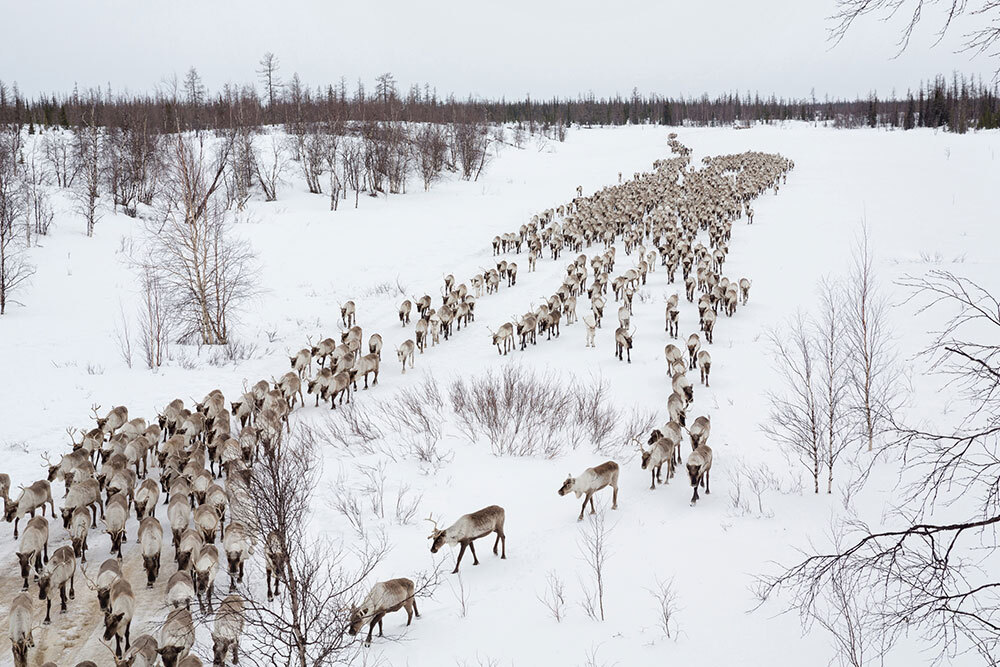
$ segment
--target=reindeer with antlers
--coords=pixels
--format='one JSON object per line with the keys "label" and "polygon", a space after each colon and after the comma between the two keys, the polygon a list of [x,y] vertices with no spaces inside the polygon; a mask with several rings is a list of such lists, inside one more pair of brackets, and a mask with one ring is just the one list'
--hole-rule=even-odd
{"label": "reindeer with antlers", "polygon": [[439,529],[436,521],[430,515],[426,520],[432,523],[434,527],[431,534],[427,537],[432,541],[430,551],[435,554],[445,543],[450,545],[459,544],[461,548],[452,574],[458,573],[461,560],[467,547],[471,550],[474,560],[474,566],[479,564],[473,544],[474,540],[493,533],[497,535],[493,550],[494,555],[498,555],[498,546],[502,544],[501,558],[506,560],[504,527],[505,511],[501,506],[491,505],[476,512],[464,515],[446,529]]}

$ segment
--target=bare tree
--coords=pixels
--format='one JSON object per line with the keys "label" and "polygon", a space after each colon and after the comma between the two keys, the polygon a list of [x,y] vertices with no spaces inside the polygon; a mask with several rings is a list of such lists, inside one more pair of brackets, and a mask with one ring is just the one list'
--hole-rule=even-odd
{"label": "bare tree", "polygon": [[[995,665],[1000,648],[999,602],[1000,578],[991,564],[997,554],[1000,519],[1000,420],[996,409],[1000,388],[1000,346],[994,342],[1000,331],[1000,301],[975,282],[938,270],[925,277],[903,280],[923,303],[921,309],[952,310],[924,353],[932,370],[946,377],[945,388],[955,390],[968,406],[968,412],[953,426],[942,429],[920,429],[893,423],[897,444],[904,453],[897,507],[874,528],[859,519],[849,518],[836,529],[832,547],[774,575],[761,578],[758,592],[762,603],[782,593],[791,597],[787,604],[809,622],[819,619],[841,645],[860,646],[869,655],[883,653],[904,639],[908,644],[916,637],[937,650],[937,661],[950,661],[955,655],[977,651],[986,665]],[[934,516],[947,509],[946,521]]]}
{"label": "bare tree", "polygon": [[783,391],[767,393],[771,411],[761,429],[781,446],[786,454],[809,470],[814,482],[814,492],[819,494],[819,480],[824,461],[823,432],[823,412],[818,389],[816,344],[811,335],[809,325],[803,313],[799,312],[791,321],[787,332],[771,332],[770,337],[777,369],[783,382]]}
{"label": "bare tree", "polygon": [[490,159],[489,145],[492,140],[486,124],[478,121],[452,123],[451,134],[453,160],[460,169],[463,180],[477,180],[480,173]]}
{"label": "bare tree", "polygon": [[604,513],[595,515],[583,526],[578,543],[580,555],[590,576],[590,584],[581,581],[585,598],[582,604],[586,613],[596,620],[605,620],[604,598],[605,590],[605,571],[609,554],[611,527],[607,526]]}
{"label": "bare tree", "polygon": [[850,389],[853,408],[858,414],[863,436],[867,442],[868,451],[872,451],[875,438],[880,435],[896,400],[899,374],[888,329],[887,314],[888,306],[884,295],[879,288],[875,271],[867,226],[862,226],[853,257],[853,264],[847,280],[844,317],[844,331],[849,353]]}
{"label": "bare tree", "polygon": [[319,124],[309,124],[299,136],[291,138],[297,145],[301,167],[310,193],[317,194],[322,194],[322,179],[323,173],[328,164],[327,155],[327,137],[322,133]]}
{"label": "bare tree", "polygon": [[277,100],[280,96],[281,82],[278,72],[279,66],[278,60],[272,52],[266,52],[259,62],[260,67],[257,71],[258,76],[264,88],[265,97],[268,103],[268,110],[273,113],[273,109]]}
{"label": "bare tree", "polygon": [[280,587],[276,603],[265,603],[252,591],[246,591],[245,657],[253,664],[310,667],[349,663],[353,655],[352,638],[347,634],[351,607],[364,592],[360,587],[384,557],[387,547],[384,541],[363,542],[351,549],[324,539],[312,537],[309,527],[313,494],[320,474],[320,460],[316,441],[295,431],[289,437],[281,437],[273,446],[265,448],[255,466],[244,475],[247,504],[233,507],[234,518],[255,530],[259,542],[283,555],[283,562],[277,573]]}
{"label": "bare tree", "polygon": [[845,343],[842,290],[828,278],[821,281],[819,288],[819,315],[815,322],[815,343],[818,360],[818,400],[823,416],[823,428],[826,440],[825,461],[827,472],[827,492],[832,494],[835,465],[840,456],[851,444],[854,434],[848,411],[849,385],[848,362],[849,351]]}
{"label": "bare tree", "polygon": [[363,177],[364,154],[360,146],[356,141],[348,139],[344,143],[343,149],[341,152],[341,157],[342,167],[346,185],[355,192],[355,209],[359,204],[360,191],[364,188]]}
{"label": "bare tree", "polygon": [[258,180],[267,201],[275,201],[277,197],[277,189],[282,181],[282,176],[287,166],[288,162],[282,149],[281,142],[273,135],[270,139],[270,149],[256,161],[256,172]]}
{"label": "bare tree", "polygon": [[139,328],[140,346],[147,368],[154,370],[160,367],[167,357],[170,333],[169,303],[164,290],[164,283],[154,269],[146,267],[142,275],[142,301],[139,310]]}
{"label": "bare tree", "polygon": [[656,618],[666,638],[672,639],[677,636],[678,630],[676,617],[679,610],[674,582],[670,579],[666,581],[657,580],[655,587],[648,589],[656,604]]}
{"label": "bare tree", "polygon": [[56,185],[61,188],[72,188],[80,167],[79,161],[75,158],[73,136],[67,132],[56,130],[47,132],[42,142],[42,148],[46,159],[49,164],[56,179]]}
{"label": "bare tree", "polygon": [[31,235],[42,236],[47,234],[55,216],[46,187],[50,181],[49,174],[38,154],[36,142],[28,153],[23,170],[23,177],[25,192],[25,238],[27,246],[31,244]]}
{"label": "bare tree", "polygon": [[557,622],[561,622],[565,615],[565,607],[566,603],[565,594],[565,584],[556,571],[552,570],[546,575],[546,587],[545,591],[537,596],[538,600],[542,603]]}
{"label": "bare tree", "polygon": [[88,237],[93,236],[94,228],[100,217],[99,200],[101,180],[100,163],[100,134],[95,118],[96,110],[92,107],[83,125],[76,129],[76,137],[75,150],[82,182],[75,191],[78,212],[84,217],[86,225],[86,233]]}
{"label": "bare tree", "polygon": [[414,142],[414,148],[421,177],[426,191],[438,179],[446,164],[448,146],[447,139],[444,129],[438,125],[429,123],[424,125],[417,131]]}
{"label": "bare tree", "polygon": [[323,138],[323,157],[329,176],[330,210],[337,211],[341,194],[344,190],[344,179],[340,170],[341,166],[338,160],[340,140],[340,128],[334,127]]}
{"label": "bare tree", "polygon": [[12,301],[12,294],[33,275],[34,269],[25,258],[25,238],[18,231],[16,225],[23,215],[27,207],[25,188],[17,173],[18,153],[12,136],[20,130],[13,126],[0,128],[0,315],[4,314],[8,303]]}
{"label": "bare tree", "polygon": [[879,16],[880,20],[888,21],[902,14],[905,22],[897,42],[898,53],[902,53],[908,46],[915,30],[929,8],[944,4],[940,26],[937,32],[937,42],[941,41],[956,22],[966,17],[979,23],[965,32],[962,50],[977,55],[986,55],[990,57],[997,55],[996,45],[1000,40],[1000,0],[980,0],[976,3],[965,0],[947,0],[943,4],[936,0],[837,0],[837,12],[831,17],[833,24],[829,31],[830,40],[838,44],[847,34],[858,19],[871,15]]}
{"label": "bare tree", "polygon": [[232,235],[232,223],[222,191],[223,175],[232,145],[230,141],[223,142],[212,162],[205,154],[203,144],[178,134],[171,157],[170,176],[165,189],[165,205],[161,221],[151,234],[152,244],[147,266],[154,267],[172,301],[172,307],[181,338],[192,338],[204,345],[227,344],[230,332],[230,321],[240,306],[255,295],[255,258],[248,242]]}

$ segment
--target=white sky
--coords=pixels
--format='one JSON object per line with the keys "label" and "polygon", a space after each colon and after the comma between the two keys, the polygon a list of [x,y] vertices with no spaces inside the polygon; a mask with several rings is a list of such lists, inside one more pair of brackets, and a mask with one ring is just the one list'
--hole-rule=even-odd
{"label": "white sky", "polygon": [[818,97],[865,95],[873,89],[884,95],[905,90],[938,73],[964,72],[990,79],[997,62],[954,53],[973,19],[959,21],[942,43],[932,46],[939,25],[929,13],[908,51],[894,60],[900,20],[887,24],[869,16],[835,49],[826,40],[827,16],[834,11],[834,0],[646,0],[505,0],[499,3],[435,0],[116,0],[61,0],[46,2],[0,0],[2,21],[7,27],[0,42],[0,80],[17,83],[26,94],[109,85],[116,89],[149,90],[175,73],[181,78],[192,64],[213,92],[226,82],[256,82],[255,68],[264,51],[275,52],[285,81],[296,71],[310,87],[346,78],[352,91],[359,76],[370,90],[376,75],[391,70],[403,91],[411,84],[428,82],[442,94],[523,97],[573,96],[591,91],[599,96],[632,91],[690,95],[736,90],[806,97],[814,87]]}

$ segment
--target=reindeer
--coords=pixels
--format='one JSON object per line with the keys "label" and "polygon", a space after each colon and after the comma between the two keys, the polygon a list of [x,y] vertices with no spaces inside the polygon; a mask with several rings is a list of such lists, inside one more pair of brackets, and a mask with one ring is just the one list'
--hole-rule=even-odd
{"label": "reindeer", "polygon": [[177,563],[178,569],[185,570],[189,569],[193,558],[197,555],[199,551],[205,544],[205,539],[203,533],[195,527],[184,530],[180,537],[175,553],[175,559]]}
{"label": "reindeer", "polygon": [[687,346],[689,357],[689,368],[693,370],[696,366],[696,356],[701,347],[700,338],[697,333],[693,333],[688,337]]}
{"label": "reindeer", "polygon": [[103,612],[109,608],[110,592],[111,588],[116,581],[122,579],[122,573],[121,566],[118,560],[114,558],[109,558],[103,562],[99,569],[95,584],[88,584],[96,593],[100,610]]}
{"label": "reindeer", "polygon": [[667,480],[673,475],[674,465],[674,453],[673,444],[666,438],[660,437],[651,443],[652,447],[648,450],[643,449],[640,444],[641,460],[641,469],[650,470],[651,478],[650,490],[655,490],[655,485],[658,481],[662,483],[662,464],[667,463]]}
{"label": "reindeer", "polygon": [[370,354],[375,354],[381,360],[381,351],[383,344],[383,340],[381,335],[377,333],[370,335],[368,346]]}
{"label": "reindeer", "polygon": [[302,391],[302,385],[300,377],[294,372],[289,372],[282,376],[280,380],[274,382],[280,391],[282,396],[289,403],[289,407],[294,408],[296,395],[299,398],[300,404],[304,405],[304,399]]}
{"label": "reindeer", "polygon": [[[336,341],[330,337],[322,340],[315,346],[311,347],[311,353],[312,357],[317,359],[321,368],[325,367],[327,358],[334,352],[337,346]],[[263,391],[267,392],[267,386]]]}
{"label": "reindeer", "polygon": [[4,473],[0,473],[0,497],[5,501],[9,501],[9,493],[11,482],[9,474]]}
{"label": "reindeer", "polygon": [[355,636],[367,622],[369,630],[365,644],[371,644],[374,627],[378,624],[379,630],[379,637],[383,637],[383,619],[387,614],[405,608],[407,615],[407,627],[411,624],[413,616],[420,617],[415,598],[415,587],[412,580],[405,578],[398,578],[375,584],[360,606],[351,607],[349,631],[350,636]]}
{"label": "reindeer", "polygon": [[510,349],[513,349],[513,343],[514,327],[512,323],[506,322],[500,326],[498,330],[494,331],[488,328],[492,339],[492,344],[496,346],[498,350],[498,354],[506,355]]}
{"label": "reindeer", "polygon": [[691,427],[688,431],[691,439],[692,450],[696,449],[700,446],[706,444],[711,430],[711,423],[709,417],[705,416],[700,416],[694,420]]}
{"label": "reindeer", "polygon": [[[706,340],[709,344],[712,344],[714,327],[717,319],[717,316],[713,310],[710,309],[705,312],[702,320],[701,327],[705,334]],[[690,368],[694,368],[693,364]]]}
{"label": "reindeer", "polygon": [[21,575],[24,581],[22,590],[28,591],[28,577],[31,566],[31,561],[34,560],[34,567],[36,574],[41,572],[44,562],[48,562],[48,548],[49,530],[48,521],[42,516],[31,518],[28,522],[16,555],[20,565]]}
{"label": "reindeer", "polygon": [[189,571],[185,569],[176,571],[169,579],[167,585],[167,603],[175,609],[183,608],[190,611],[190,602],[195,596],[194,584]]}
{"label": "reindeer", "polygon": [[687,407],[693,402],[693,386],[684,373],[679,373],[672,376],[672,388],[674,393],[681,396],[684,400]]}
{"label": "reindeer", "polygon": [[21,593],[14,598],[10,605],[8,616],[9,631],[14,661],[14,667],[28,667],[28,649],[35,646],[32,634],[34,627],[32,618],[33,612],[31,598],[25,593]]}
{"label": "reindeer", "polygon": [[619,360],[623,360],[623,351],[629,363],[631,363],[630,356],[630,352],[632,348],[632,341],[635,331],[634,327],[630,333],[625,327],[619,327],[615,333],[615,355]]}
{"label": "reindeer", "polygon": [[420,318],[415,325],[415,331],[416,345],[420,353],[423,354],[427,344],[427,338],[429,327],[429,319]]}
{"label": "reindeer", "polygon": [[39,480],[27,487],[21,487],[21,492],[17,501],[4,500],[5,508],[4,517],[5,521],[14,523],[14,539],[18,538],[18,525],[20,518],[28,514],[34,517],[36,509],[41,508],[41,513],[44,517],[45,504],[50,503],[51,515],[55,519],[55,511],[54,502],[51,495],[51,487],[49,482],[45,480]]}
{"label": "reindeer", "polygon": [[685,425],[687,402],[682,395],[675,392],[668,398],[667,407],[669,416],[671,420],[676,422],[683,426]]}
{"label": "reindeer", "polygon": [[402,345],[396,348],[397,358],[402,364],[402,373],[405,374],[406,370],[406,361],[409,360],[411,370],[414,366],[414,354],[415,344],[412,339],[407,339]]}
{"label": "reindeer", "polygon": [[701,444],[689,454],[686,462],[686,466],[691,485],[694,489],[691,501],[693,507],[699,498],[698,490],[699,486],[704,486],[706,494],[710,494],[709,479],[709,475],[712,463],[712,449],[706,444]]}
{"label": "reindeer", "polygon": [[157,660],[157,651],[158,645],[155,639],[151,635],[145,634],[138,637],[135,642],[132,642],[130,650],[126,651],[124,658],[121,662],[121,667],[154,667]]}
{"label": "reindeer", "polygon": [[[413,299],[415,302],[417,311],[420,317],[425,317],[427,313],[431,308],[432,304],[432,299],[430,295],[425,295],[418,299]],[[473,279],[473,284],[475,287],[475,279]]]}
{"label": "reindeer", "polygon": [[[130,584],[123,579],[119,579],[111,588],[110,592],[109,607],[105,612],[105,625],[104,640],[109,642],[113,636],[116,641],[115,656],[120,659],[130,647],[130,627],[135,609],[135,598]],[[124,637],[124,651],[121,643]]]}
{"label": "reindeer", "polygon": [[297,373],[300,379],[311,376],[312,349],[308,348],[304,348],[293,356],[289,357],[292,370]]}
{"label": "reindeer", "polygon": [[406,326],[409,324],[412,307],[412,301],[406,298],[401,304],[398,311],[398,316],[402,326]]}
{"label": "reindeer", "polygon": [[141,521],[145,517],[154,515],[160,493],[160,489],[154,480],[146,478],[140,485],[135,494],[133,502],[137,519]]}
{"label": "reindeer", "polygon": [[67,609],[67,594],[66,585],[69,581],[69,599],[75,599],[75,582],[76,562],[72,547],[67,545],[55,550],[39,577],[39,600],[46,600],[46,615],[43,623],[47,625],[51,624],[51,598],[55,590],[59,589],[60,599],[60,613],[65,613]]}
{"label": "reindeer", "polygon": [[429,516],[427,520],[435,526],[428,539],[432,540],[431,553],[436,553],[445,544],[453,545],[459,543],[460,549],[453,574],[457,574],[461,560],[467,547],[471,550],[474,560],[474,566],[479,564],[473,544],[474,540],[496,532],[497,537],[492,551],[497,556],[498,548],[502,541],[502,559],[506,559],[504,526],[505,514],[503,507],[491,505],[476,512],[464,515],[448,528],[443,530],[439,529],[436,522]]}
{"label": "reindeer", "polygon": [[370,354],[360,358],[354,369],[350,370],[350,375],[355,392],[357,390],[356,381],[356,376],[359,374],[363,375],[364,381],[364,389],[368,389],[368,374],[374,374],[372,385],[377,385],[378,381],[379,367],[380,364],[378,356],[374,354]]}
{"label": "reindeer", "polygon": [[74,553],[77,558],[80,558],[82,563],[86,563],[86,552],[88,548],[87,540],[91,521],[91,512],[85,507],[78,507],[73,513],[70,521],[69,532]]}
{"label": "reindeer", "polygon": [[109,535],[111,543],[111,553],[117,554],[118,559],[122,560],[121,545],[125,537],[126,523],[129,514],[127,497],[121,493],[116,493],[107,502],[104,515],[105,531]]}
{"label": "reindeer", "polygon": [[[208,544],[199,549],[196,556],[192,558],[193,579],[200,609],[207,608],[208,613],[212,612],[212,600],[214,596],[214,584],[219,562],[219,555],[218,550],[213,544]],[[203,604],[203,595],[206,600]]]}
{"label": "reindeer", "polygon": [[220,530],[220,517],[215,508],[206,504],[201,504],[195,510],[193,515],[194,523],[197,528],[202,534],[206,542],[210,544],[215,544],[216,533]]}
{"label": "reindeer", "polygon": [[69,489],[72,484],[73,478],[72,472],[81,464],[90,460],[90,454],[86,449],[79,448],[68,454],[63,455],[58,463],[52,465],[47,456],[43,455],[43,459],[48,466],[49,471],[47,480],[51,483],[61,478],[64,482],[65,487],[64,496],[68,493]]}
{"label": "reindeer", "polygon": [[71,519],[75,511],[79,508],[89,509],[93,514],[93,519],[90,526],[96,529],[96,520],[99,507],[103,518],[104,512],[104,504],[101,498],[99,483],[94,478],[74,484],[64,502],[61,512],[64,528],[69,528]]}
{"label": "reindeer", "polygon": [[158,519],[152,516],[141,519],[138,531],[138,538],[145,569],[147,573],[147,588],[152,588],[158,576],[162,549],[163,529]]}
{"label": "reindeer", "polygon": [[702,382],[706,387],[709,386],[709,376],[711,368],[711,354],[706,350],[701,350],[697,356],[697,364],[700,370],[700,377]]}
{"label": "reindeer", "polygon": [[750,288],[752,284],[750,280],[744,277],[740,279],[738,283],[742,300],[742,304],[745,306],[748,301]]}
{"label": "reindeer", "polygon": [[252,539],[243,523],[235,521],[230,523],[225,532],[223,539],[223,551],[225,552],[228,564],[228,570],[230,581],[230,591],[234,591],[236,583],[242,583],[243,579],[245,561],[253,552]]}
{"label": "reindeer", "polygon": [[[281,579],[284,575],[288,557],[284,550],[279,536],[275,531],[271,531],[267,536],[265,543],[265,562],[267,593],[268,602],[272,600],[274,595],[278,594],[278,585]],[[272,576],[274,579],[274,585],[273,594],[271,584]]]}
{"label": "reindeer", "polygon": [[[660,429],[654,429],[649,436],[648,444],[653,444],[662,439],[666,439],[673,454],[673,464],[679,464],[682,462],[681,457],[682,432],[683,426],[672,419]],[[668,467],[669,477],[673,477],[674,473],[674,465]]]}
{"label": "reindeer", "polygon": [[348,301],[340,305],[341,316],[344,326],[349,327],[354,325],[356,313],[356,307],[354,301],[348,299]]}
{"label": "reindeer", "polygon": [[591,507],[591,515],[596,513],[592,496],[598,491],[608,486],[613,488],[613,499],[612,510],[617,509],[619,465],[613,461],[608,461],[592,468],[587,468],[579,477],[575,478],[569,475],[557,492],[561,497],[573,492],[577,498],[584,496],[584,500],[582,504],[578,521],[582,521],[586,506],[589,500]]}
{"label": "reindeer", "polygon": [[211,634],[213,642],[213,665],[219,667],[225,665],[227,652],[231,652],[233,663],[238,664],[239,639],[243,629],[244,621],[244,599],[237,595],[228,595],[220,604],[215,618],[213,630]]}
{"label": "reindeer", "polygon": [[182,535],[187,530],[191,520],[191,502],[187,493],[174,493],[168,504],[167,513],[173,538],[172,543],[175,549],[175,556],[177,555],[180,545]]}
{"label": "reindeer", "polygon": [[160,632],[159,646],[157,650],[164,667],[178,667],[180,660],[186,656],[193,645],[195,637],[194,623],[190,612],[185,609],[175,609],[169,612]]}
{"label": "reindeer", "polygon": [[595,340],[597,323],[594,312],[584,314],[583,319],[582,317],[585,327],[585,347],[591,348],[595,346]]}
{"label": "reindeer", "polygon": [[94,406],[92,409],[98,428],[110,439],[118,429],[125,425],[128,421],[128,409],[124,406],[118,406],[109,411],[104,418],[97,417],[97,411],[101,406]]}

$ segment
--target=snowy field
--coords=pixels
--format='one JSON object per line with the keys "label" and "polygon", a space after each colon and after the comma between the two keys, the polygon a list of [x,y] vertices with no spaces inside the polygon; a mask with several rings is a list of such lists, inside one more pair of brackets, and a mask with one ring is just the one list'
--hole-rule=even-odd
{"label": "snowy field", "polygon": [[[324,450],[324,472],[314,505],[316,528],[350,544],[356,533],[332,506],[337,486],[359,485],[362,467],[385,463],[387,503],[393,504],[402,483],[419,502],[412,522],[370,517],[370,529],[384,528],[392,549],[373,581],[428,571],[443,554],[447,573],[458,550],[429,554],[427,514],[447,522],[492,503],[506,508],[507,560],[490,555],[488,539],[480,541],[478,568],[467,555],[460,570],[467,611],[461,612],[458,578],[448,574],[408,629],[402,612],[385,618],[385,636],[366,650],[367,664],[411,665],[819,665],[834,654],[827,637],[817,630],[803,636],[798,619],[772,604],[753,613],[752,577],[793,560],[812,538],[821,545],[832,518],[842,511],[841,493],[813,495],[806,471],[792,466],[760,430],[768,390],[777,386],[765,334],[815,302],[817,279],[845,273],[863,219],[869,225],[880,281],[890,294],[894,335],[909,375],[907,413],[929,419],[947,413],[948,401],[909,359],[929,342],[930,316],[916,317],[894,280],[938,268],[953,270],[998,291],[997,208],[999,133],[844,131],[792,124],[743,130],[674,128],[698,166],[702,157],[752,150],[781,153],[796,164],[777,196],[770,191],[754,202],[755,224],[735,223],[724,275],[753,280],[749,304],[716,325],[711,389],[697,384],[689,418],[704,414],[712,418],[712,493],[690,507],[690,488],[681,476],[653,492],[633,446],[621,446],[619,509],[611,511],[609,491],[595,497],[610,530],[604,622],[594,621],[580,607],[585,570],[578,544],[592,517],[578,524],[579,502],[555,493],[566,476],[605,461],[586,440],[569,444],[555,459],[493,456],[485,444],[469,442],[454,423],[444,423],[440,447],[448,459],[434,471],[405,456],[352,455],[332,446]],[[289,354],[322,337],[339,335],[339,303],[353,298],[364,333],[381,332],[386,344],[378,387],[355,394],[359,409],[434,377],[444,396],[453,380],[512,365],[607,383],[612,401],[623,411],[652,410],[661,425],[671,390],[664,363],[663,305],[668,294],[681,293],[681,338],[697,330],[697,312],[659,266],[636,299],[631,365],[614,359],[614,310],[611,299],[594,349],[585,349],[583,323],[562,326],[562,336],[502,357],[491,347],[487,327],[495,328],[554,292],[574,254],[539,259],[537,272],[527,272],[527,255],[507,256],[521,266],[517,284],[478,301],[475,324],[416,358],[416,367],[403,375],[391,349],[414,334],[397,321],[400,285],[408,297],[440,294],[443,273],[463,282],[493,262],[491,238],[517,228],[545,208],[568,202],[580,185],[586,195],[667,157],[666,128],[574,129],[565,142],[504,149],[477,182],[447,181],[423,193],[414,180],[407,195],[362,199],[359,208],[328,212],[328,198],[305,193],[297,173],[273,203],[251,202],[251,221],[238,227],[260,255],[263,292],[239,324],[237,338],[256,352],[243,361],[209,363],[213,350],[171,346],[172,360],[157,373],[124,365],[114,335],[121,309],[131,314],[139,303],[136,274],[127,257],[142,238],[131,219],[107,214],[90,240],[65,205],[52,233],[29,255],[38,272],[0,323],[0,466],[18,487],[44,477],[40,456],[68,450],[67,428],[89,428],[94,403],[104,412],[121,403],[150,422],[172,398],[199,399],[216,387],[234,399],[249,384],[286,373]],[[29,664],[71,665],[85,657],[111,664],[98,639],[95,597],[78,577],[75,602],[44,631]],[[740,466],[766,466],[781,483],[763,495],[763,511],[739,512],[730,500],[734,473]],[[125,563],[142,609],[131,636],[156,631],[164,613],[143,586],[132,521]],[[897,463],[881,464],[858,503],[875,521],[893,494]],[[0,597],[9,601],[21,587],[9,523],[0,538]],[[665,638],[650,589],[671,579],[677,592],[676,634]],[[551,571],[565,581],[566,615],[558,624],[539,601]],[[889,664],[909,665],[925,657],[915,642],[890,655]],[[107,556],[108,539],[91,531],[90,572]],[[307,396],[307,405],[292,420],[317,424],[330,417]],[[50,550],[67,541],[65,530],[53,524]],[[160,595],[174,566],[166,545]],[[618,274],[631,261],[619,247]],[[57,505],[64,486],[52,484]]]}

